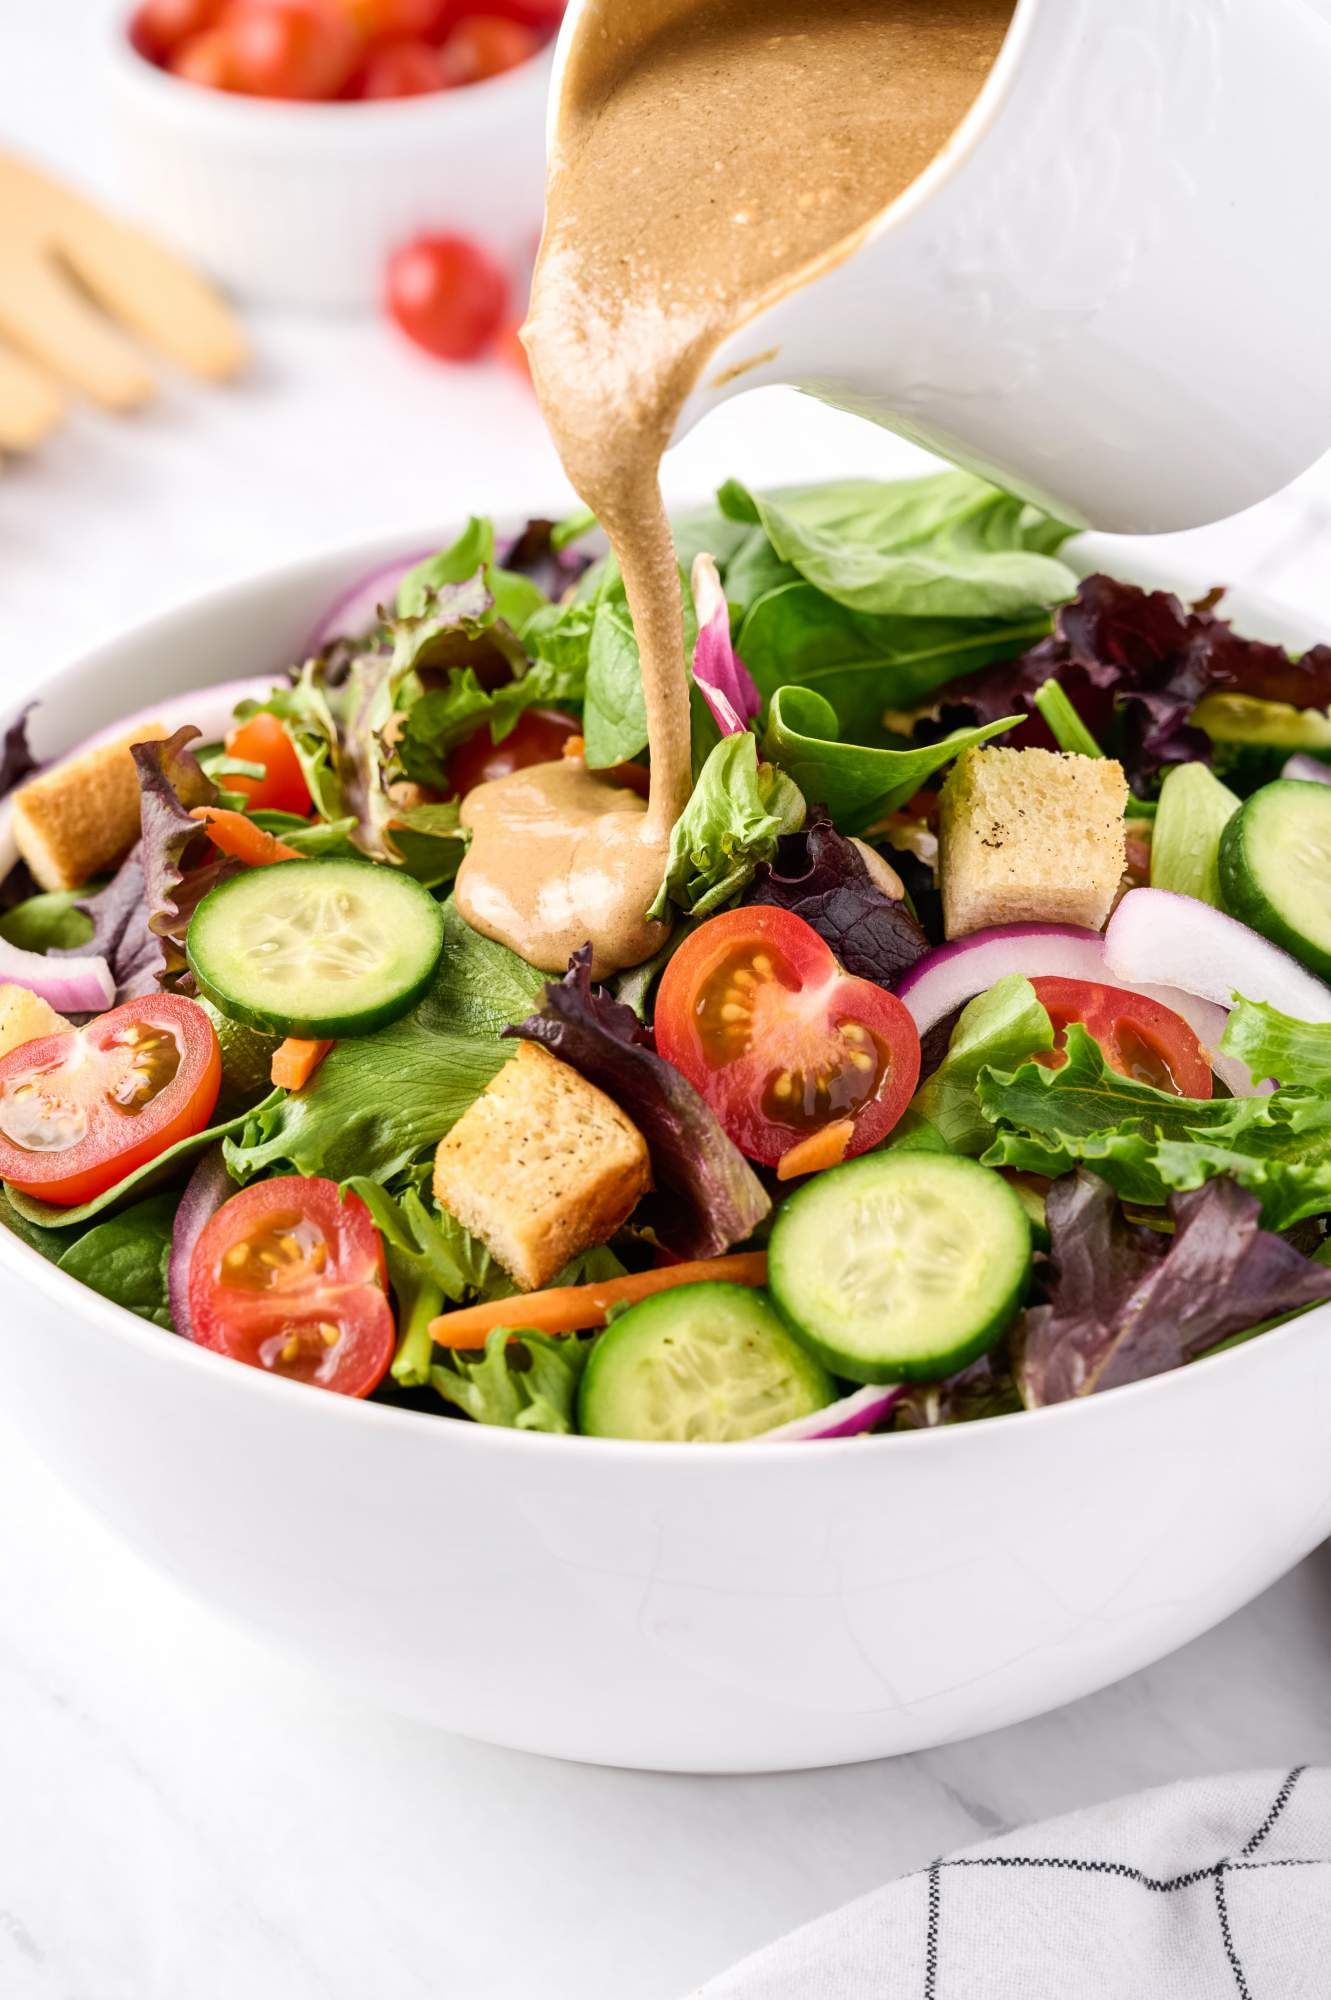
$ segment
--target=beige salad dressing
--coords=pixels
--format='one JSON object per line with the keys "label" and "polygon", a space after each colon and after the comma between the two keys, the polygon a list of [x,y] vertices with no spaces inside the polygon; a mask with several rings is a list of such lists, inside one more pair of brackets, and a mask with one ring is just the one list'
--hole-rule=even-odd
{"label": "beige salad dressing", "polygon": [[541,406],[573,485],[606,529],[622,570],[641,656],[651,764],[649,801],[561,764],[537,767],[477,788],[461,812],[474,837],[456,886],[463,915],[543,970],[562,971],[570,949],[590,939],[598,976],[649,957],[665,934],[642,915],[660,888],[671,831],[690,794],[690,728],[679,575],[658,481],[659,463],[689,392],[722,339],[763,307],[847,254],[870,222],[928,166],[973,102],[1009,28],[1015,0],[588,0],[569,59],[547,192],[547,219],[525,334]]}

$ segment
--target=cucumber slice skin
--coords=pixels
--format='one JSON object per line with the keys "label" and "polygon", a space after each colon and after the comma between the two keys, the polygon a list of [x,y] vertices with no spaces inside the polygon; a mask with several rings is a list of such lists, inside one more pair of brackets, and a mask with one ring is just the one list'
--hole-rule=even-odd
{"label": "cucumber slice skin", "polygon": [[[837,1376],[861,1383],[936,1381],[959,1371],[998,1344],[1023,1301],[1032,1269],[1031,1221],[1017,1193],[996,1172],[962,1156],[908,1150],[876,1152],[812,1178],[779,1208],[768,1247],[768,1283],[775,1305],[799,1336]],[[900,1269],[886,1274],[899,1296],[860,1308],[857,1328],[853,1302],[826,1266],[837,1250],[855,1242],[857,1213],[876,1200],[882,1205],[920,1203],[926,1219],[916,1225],[908,1220],[898,1238],[906,1252],[921,1229],[936,1227],[927,1216],[954,1213],[962,1220],[961,1267],[951,1298],[900,1300]],[[866,1249],[886,1241],[892,1218],[882,1213],[876,1234],[859,1236]]]}
{"label": "cucumber slice skin", "polygon": [[[671,1289],[641,1302],[611,1322],[596,1340],[579,1388],[579,1427],[584,1435],[648,1441],[707,1443],[741,1441],[797,1417],[812,1414],[836,1399],[837,1388],[821,1364],[793,1334],[762,1290],[715,1281]],[[693,1342],[718,1363],[719,1384],[690,1393],[678,1378]],[[769,1396],[768,1409],[752,1410],[754,1390]],[[764,1420],[750,1424],[739,1402]],[[520,1323],[520,1300],[515,1302],[515,1324]]]}
{"label": "cucumber slice skin", "polygon": [[[185,957],[202,995],[231,1019],[269,1034],[338,1040],[369,1033],[408,1012],[423,997],[433,980],[445,939],[442,906],[407,873],[361,859],[311,857],[250,869],[218,885],[203,898],[189,923]],[[372,971],[358,982],[359,990],[350,1003],[335,981],[310,975],[310,1006],[292,1005],[295,996],[264,993],[262,977],[237,956],[238,940],[259,921],[270,898],[294,883],[317,893],[335,887],[340,879],[353,893],[379,901],[383,915],[393,903],[390,923],[405,939],[396,964],[377,977]]]}
{"label": "cucumber slice skin", "polygon": [[[1295,780],[1276,780],[1253,793],[1227,825],[1221,837],[1219,860],[1220,886],[1225,909],[1325,979],[1331,980],[1331,787]],[[1326,873],[1315,874],[1317,849],[1326,853]],[[1305,908],[1304,924],[1321,916],[1313,934],[1299,922]],[[1312,858],[1295,852],[1299,846],[1315,850]]]}

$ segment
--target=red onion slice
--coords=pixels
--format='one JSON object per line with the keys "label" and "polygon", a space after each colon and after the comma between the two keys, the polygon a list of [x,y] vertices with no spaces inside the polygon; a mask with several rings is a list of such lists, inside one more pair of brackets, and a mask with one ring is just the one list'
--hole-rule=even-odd
{"label": "red onion slice", "polygon": [[905,1393],[904,1385],[869,1385],[807,1416],[798,1418],[759,1435],[750,1442],[791,1441],[800,1440],[815,1441],[854,1436],[869,1431],[886,1416]]}
{"label": "red onion slice", "polygon": [[197,1162],[184,1189],[174,1220],[168,1266],[168,1299],[175,1331],[184,1338],[192,1338],[188,1306],[188,1280],[190,1263],[195,1245],[205,1225],[235,1189],[225,1166],[221,1144],[208,1149]]}
{"label": "red onion slice", "polygon": [[1111,919],[1105,935],[1105,960],[1120,979],[1131,981],[1148,975],[1224,1008],[1232,1005],[1237,994],[1252,1001],[1264,1001],[1293,1018],[1310,1022],[1331,1022],[1331,989],[1290,955],[1236,919],[1198,900],[1168,891],[1143,887],[1126,894]]}
{"label": "red onion slice", "polygon": [[1281,771],[1281,779],[1324,784],[1331,784],[1331,767],[1314,757],[1304,753],[1297,753],[1287,760]]}
{"label": "red onion slice", "polygon": [[39,995],[58,1012],[64,1015],[98,1013],[114,1004],[115,984],[106,959],[101,956],[55,958],[21,949],[0,938],[0,983],[19,985]]}
{"label": "red onion slice", "polygon": [[391,606],[401,583],[408,573],[435,551],[429,548],[382,563],[363,575],[337,598],[313,629],[306,643],[306,655],[316,655],[337,638],[362,636],[376,626],[380,606]]}
{"label": "red onion slice", "polygon": [[[1175,1012],[1194,1030],[1216,1073],[1235,1095],[1254,1095],[1254,1082],[1245,1066],[1220,1051],[1228,1007],[1179,984],[1161,982],[1160,975],[1168,970],[1164,960],[1148,955],[1140,963],[1141,977],[1129,976],[1126,966],[1110,964],[1105,938],[1088,930],[1064,926],[1024,924],[990,928],[937,948],[900,978],[895,990],[912,1015],[921,1035],[1004,977],[1015,972],[1027,977],[1063,976],[1142,994]],[[1133,891],[1120,909],[1136,895],[1164,894],[1156,891]]]}

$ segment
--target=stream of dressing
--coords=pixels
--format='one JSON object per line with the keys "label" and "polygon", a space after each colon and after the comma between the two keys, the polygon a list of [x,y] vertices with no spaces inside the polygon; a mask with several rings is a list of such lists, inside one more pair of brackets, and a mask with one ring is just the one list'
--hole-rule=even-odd
{"label": "stream of dressing", "polygon": [[1002,44],[1016,0],[587,0],[569,56],[547,189],[547,218],[525,335],[542,409],[572,484],[605,528],[622,571],[641,656],[651,767],[647,802],[576,766],[538,766],[473,790],[461,809],[473,841],[457,881],[458,906],[471,923],[546,971],[563,972],[571,952],[590,940],[596,977],[649,958],[667,933],[642,915],[660,889],[671,831],[691,792],[690,726],[679,573],[659,486],[659,464],[686,398],[718,343],[765,306],[847,255],[874,219],[921,174],[972,104]]}

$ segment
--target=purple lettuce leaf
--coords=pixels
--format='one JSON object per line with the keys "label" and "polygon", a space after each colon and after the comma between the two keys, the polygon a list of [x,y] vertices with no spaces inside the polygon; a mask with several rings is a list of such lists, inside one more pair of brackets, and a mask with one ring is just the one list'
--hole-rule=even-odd
{"label": "purple lettuce leaf", "polygon": [[1331,1297],[1331,1271],[1258,1224],[1259,1200],[1230,1179],[1216,1179],[1195,1190],[1169,1197],[1173,1235],[1127,1221],[1109,1185],[1082,1169],[1055,1182],[1046,1201],[1051,1241],[1048,1303],[1028,1309],[1016,1342],[1018,1378],[1027,1407],[1039,1407],[1141,1380],[1180,1367],[1232,1336]]}
{"label": "purple lettuce leaf", "polygon": [[550,599],[557,602],[575,584],[592,564],[593,556],[576,548],[556,548],[551,540],[556,522],[539,518],[529,520],[518,536],[498,546],[495,559],[498,567],[528,577]]}
{"label": "purple lettuce leaf", "polygon": [[888,988],[931,949],[929,940],[904,901],[892,899],[875,883],[860,848],[836,830],[827,814],[821,812],[799,832],[781,837],[773,864],[760,863],[743,902],[783,907],[804,919],[824,940],[848,972]]}
{"label": "purple lettuce leaf", "polygon": [[0,740],[0,799],[4,798],[39,768],[38,760],[32,754],[27,735],[27,720],[36,704],[29,703],[22,708],[5,729]]}
{"label": "purple lettuce leaf", "polygon": [[106,959],[116,986],[115,1005],[156,991],[167,968],[163,940],[150,929],[140,845],[136,846],[104,888],[74,905],[94,924],[91,940],[71,949],[54,949],[49,955],[56,958],[98,954]]}
{"label": "purple lettuce leaf", "polygon": [[763,704],[756,684],[732,646],[728,605],[714,558],[699,552],[692,567],[691,584],[698,629],[692,667],[694,681],[722,735],[742,733],[754,724]]}
{"label": "purple lettuce leaf", "polygon": [[981,1357],[959,1373],[936,1383],[908,1387],[892,1410],[892,1430],[925,1429],[968,1422],[1019,1412],[1023,1406],[1006,1357],[1001,1350]]}
{"label": "purple lettuce leaf", "polygon": [[716,1256],[748,1238],[770,1211],[770,1201],[756,1176],[696,1089],[654,1050],[651,1034],[631,1009],[591,983],[589,946],[574,954],[565,979],[547,984],[541,1011],[503,1034],[537,1042],[612,1099],[642,1132],[651,1156],[654,1190],[639,1206],[634,1219],[653,1230],[659,1243],[683,1258]]}
{"label": "purple lettuce leaf", "polygon": [[159,985],[173,987],[187,971],[183,940],[193,911],[209,890],[238,871],[238,863],[221,856],[199,823],[190,817],[191,809],[216,803],[217,790],[187,746],[200,732],[188,724],[164,741],[135,744],[131,751],[140,775],[142,836],[137,852],[142,871],[148,930],[161,941],[163,964],[157,976]]}
{"label": "purple lettuce leaf", "polygon": [[1190,608],[1169,592],[1149,592],[1101,574],[1084,579],[1074,599],[1057,610],[1053,634],[1027,653],[952,683],[942,699],[937,725],[945,730],[1025,712],[1033,721],[1007,740],[1014,745],[1051,743],[1041,717],[1033,714],[1035,695],[1047,679],[1056,679],[1093,735],[1105,745],[1114,740],[1135,793],[1145,795],[1168,765],[1210,758],[1210,738],[1188,721],[1195,706],[1209,692],[1226,692],[1303,707],[1331,707],[1331,646],[1317,646],[1295,661],[1280,647],[1244,638],[1211,608],[1211,599]]}

